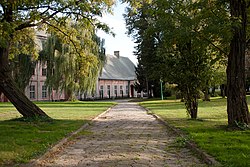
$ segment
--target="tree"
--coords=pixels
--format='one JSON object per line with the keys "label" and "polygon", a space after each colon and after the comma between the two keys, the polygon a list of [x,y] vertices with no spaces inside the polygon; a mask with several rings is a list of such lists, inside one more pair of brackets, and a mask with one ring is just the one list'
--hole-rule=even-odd
{"label": "tree", "polygon": [[23,92],[25,92],[25,88],[29,85],[30,79],[32,75],[36,65],[36,61],[32,60],[32,56],[28,55],[24,55],[22,54],[20,55],[16,55],[12,60],[11,58],[10,65],[12,70],[11,74],[12,73],[14,81],[17,85],[18,88]]}
{"label": "tree", "polygon": [[215,88],[216,87],[220,86],[221,91],[221,95],[224,99],[226,95],[225,88],[226,90],[226,64],[222,64],[216,63],[212,69],[211,70],[210,77],[210,81],[209,86],[213,88],[213,91],[211,93],[212,96],[215,96],[215,93],[213,92]]}
{"label": "tree", "polygon": [[43,49],[40,53],[40,57],[43,62],[47,64],[47,71],[46,85],[51,93],[53,90],[60,91],[65,91],[67,100],[75,100],[76,93],[94,92],[95,88],[96,82],[99,73],[104,65],[105,57],[104,41],[102,41],[95,35],[94,31],[94,27],[86,29],[87,28],[76,23],[68,22],[67,27],[68,31],[71,31],[71,38],[75,40],[73,43],[66,40],[58,33],[52,33],[45,42]]}
{"label": "tree", "polygon": [[[144,1],[124,0],[136,9],[141,7],[147,2],[151,4],[149,11],[151,10],[150,14],[154,16],[157,23],[153,22],[150,26],[157,26],[156,30],[165,40],[161,40],[157,50],[162,49],[157,53],[165,54],[168,59],[172,56],[173,60],[176,59],[170,66],[178,66],[178,63],[182,62],[182,58],[187,58],[186,64],[182,63],[184,66],[188,67],[192,61],[203,59],[206,54],[200,52],[203,48],[210,56],[204,59],[203,64],[207,61],[213,69],[213,64],[214,64],[227,56],[227,102],[228,124],[231,126],[248,125],[250,120],[248,108],[246,100],[245,83],[245,62],[246,40],[249,42],[249,32],[248,35],[248,39],[246,38],[247,16],[247,9],[249,9],[249,1],[245,0],[237,0],[223,1],[213,0],[195,1],[191,0],[183,1],[178,0],[168,1],[155,0],[153,1]],[[206,83],[210,83],[209,79],[213,77],[208,76]],[[189,87],[195,87],[196,83],[192,83]],[[186,69],[181,67],[177,72]],[[203,46],[198,48],[197,42]],[[192,73],[195,75],[200,76],[200,73]],[[200,65],[196,67],[202,69]],[[169,68],[169,70],[173,70],[175,68]],[[194,53],[198,53],[198,57]],[[185,75],[182,77],[189,76],[190,75]],[[188,71],[183,71],[183,74]],[[135,21],[138,22],[139,18]]]}
{"label": "tree", "polygon": [[[192,39],[192,44],[182,47],[171,48],[167,45],[162,46],[163,52],[160,52],[164,58],[166,63],[164,80],[168,81],[172,83],[177,84],[177,88],[181,93],[182,97],[184,100],[188,115],[190,115],[192,119],[197,119],[198,107],[198,100],[200,92],[206,83],[209,66],[208,67],[209,61],[209,56],[205,53],[206,51],[202,45],[198,45],[198,41],[195,41],[195,39]],[[164,50],[169,50],[172,49],[174,53],[164,53]],[[204,51],[196,49],[199,47]]]}
{"label": "tree", "polygon": [[[34,0],[30,1],[26,0],[14,0],[10,1],[4,0],[0,2],[0,41],[0,92],[3,92],[4,94],[24,117],[30,117],[43,116],[47,117],[47,114],[45,113],[25,96],[23,92],[18,89],[13,80],[10,74],[11,70],[9,66],[10,50],[16,46],[12,45],[14,40],[18,41],[25,36],[21,31],[25,31],[29,28],[39,28],[45,25],[53,31],[56,32],[60,31],[62,35],[69,37],[69,35],[62,30],[64,26],[67,22],[65,21],[69,18],[83,24],[87,27],[91,24],[98,28],[101,28],[109,32],[109,28],[105,25],[100,23],[95,16],[101,16],[103,12],[110,11],[110,7],[114,2],[110,0],[98,1],[92,1],[70,0],[66,1],[54,0],[47,1]],[[74,42],[70,38],[66,38],[71,42]],[[22,44],[22,41],[18,42]]]}
{"label": "tree", "polygon": [[[140,63],[138,63],[136,68],[135,69],[135,70],[137,81],[135,84],[135,89],[138,91],[136,92],[142,93],[140,92],[145,92],[146,89],[147,91],[147,82],[146,77],[144,73],[145,73],[143,67]],[[141,96],[142,98],[142,95]]]}
{"label": "tree", "polygon": [[[219,14],[217,9],[222,8],[223,4],[216,3],[209,1],[181,1],[177,0],[171,1],[165,1],[155,0],[148,3],[144,1],[136,5],[136,9],[132,8],[128,14],[127,22],[129,30],[133,27],[138,29],[138,36],[134,35],[139,43],[137,50],[144,59],[143,65],[150,75],[159,79],[161,78],[168,82],[178,84],[177,88],[181,91],[185,102],[188,113],[194,120],[197,116],[198,103],[197,100],[199,93],[209,81],[209,72],[216,61],[220,60],[226,52],[225,50],[221,49],[227,39],[222,38],[225,33],[220,34],[226,30],[225,26],[221,26],[219,30],[215,33],[215,28],[219,28],[212,25],[218,23],[224,23],[226,19],[218,17]],[[142,48],[149,50],[152,49],[153,51],[146,52],[152,56],[146,59],[145,53],[141,52]],[[226,10],[220,12],[223,16],[226,15]],[[147,45],[145,41],[151,41],[151,45]],[[131,5],[134,5],[134,1],[130,1]]]}
{"label": "tree", "polygon": [[152,8],[153,6],[145,1],[146,2],[142,2],[142,5],[135,9],[133,6],[127,8],[124,16],[126,21],[127,31],[128,35],[131,35],[134,39],[137,45],[135,49],[137,50],[133,53],[137,56],[138,64],[136,70],[137,77],[138,81],[136,86],[139,91],[146,90],[149,98],[153,95],[160,97],[160,91],[156,91],[160,83],[160,79],[162,76],[162,71],[158,69],[160,69],[163,65],[161,58],[156,56],[157,52],[157,47],[159,43],[159,36],[158,31],[155,31],[155,27],[154,23],[156,18],[152,14]]}
{"label": "tree", "polygon": [[232,31],[233,36],[230,45],[230,52],[228,56],[227,77],[227,104],[228,124],[231,126],[245,126],[249,124],[250,119],[249,112],[246,100],[245,79],[245,60],[246,44],[246,40],[247,6],[249,5],[246,0],[230,0],[230,5],[231,17],[233,21],[232,24]]}

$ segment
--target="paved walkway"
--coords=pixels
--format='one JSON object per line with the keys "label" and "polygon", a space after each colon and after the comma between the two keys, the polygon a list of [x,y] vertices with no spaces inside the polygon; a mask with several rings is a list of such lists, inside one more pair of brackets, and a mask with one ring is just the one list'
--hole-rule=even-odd
{"label": "paved walkway", "polygon": [[151,167],[177,167],[200,166],[207,166],[200,162],[188,149],[182,148],[174,147],[176,137],[152,116],[146,114],[146,111],[135,103],[131,103],[122,101],[108,112],[100,117],[91,125],[81,133],[85,133],[86,134],[79,137],[56,155],[42,161],[36,166],[60,166],[69,167],[73,166],[84,167]]}

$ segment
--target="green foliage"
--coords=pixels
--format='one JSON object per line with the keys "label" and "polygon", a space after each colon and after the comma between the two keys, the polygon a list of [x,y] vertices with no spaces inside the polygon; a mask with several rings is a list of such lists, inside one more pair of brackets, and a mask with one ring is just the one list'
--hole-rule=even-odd
{"label": "green foliage", "polygon": [[[46,84],[51,93],[52,90],[62,91],[64,90],[67,94],[70,100],[75,100],[75,92],[93,92],[95,89],[96,81],[99,73],[104,64],[105,60],[105,56],[104,41],[101,41],[94,33],[94,27],[89,26],[88,28],[81,24],[75,23],[68,21],[68,23],[64,30],[56,33],[52,33],[44,44],[43,50],[41,53],[41,59],[47,63],[48,71],[47,75]],[[65,34],[72,34],[69,36],[65,36],[64,32]]]}
{"label": "green foliage", "polygon": [[211,69],[211,73],[209,74],[210,76],[209,75],[210,79],[210,86],[217,86],[222,84],[226,84],[226,66],[222,64],[221,65],[216,63]]}
{"label": "green foliage", "polygon": [[[155,21],[154,17],[148,13],[152,6],[146,3],[142,3],[144,4],[139,6],[141,7],[135,8],[132,6],[126,9],[127,13],[124,15],[126,22],[128,33],[130,35],[134,38],[136,45],[137,43],[135,54],[138,60],[138,64],[136,69],[136,73],[138,81],[136,87],[139,91],[143,91],[152,94],[148,91],[154,89],[154,95],[158,96],[156,94],[160,91],[156,91],[157,87],[156,87],[159,83],[162,72],[162,70],[159,70],[164,62],[160,60],[162,59],[156,56],[157,43],[158,35],[153,29],[152,25]],[[154,87],[151,86],[154,85]]]}
{"label": "green foliage", "polygon": [[[39,30],[45,30],[49,33],[55,32],[65,43],[71,43],[77,52],[79,53],[83,52],[87,57],[91,53],[90,51],[93,47],[91,43],[92,41],[88,34],[92,30],[97,28],[102,29],[108,33],[111,32],[108,26],[100,22],[97,18],[97,16],[102,16],[102,13],[111,12],[111,7],[113,4],[113,0],[95,1],[88,1],[72,0],[66,1],[56,0],[42,1],[38,0],[26,1],[12,0],[14,1],[1,1],[0,4],[0,41],[0,47],[10,49],[8,57],[13,59],[15,55],[23,54],[38,57],[37,51],[35,45],[34,38],[35,36],[34,29]],[[69,27],[69,20],[72,22],[76,22],[79,24],[73,26],[82,27],[77,29]],[[84,43],[79,43],[78,35],[81,35],[81,38],[85,36]],[[83,65],[88,67],[84,70],[88,70],[89,63]],[[84,53],[80,45],[84,45]]]}
{"label": "green foliage", "polygon": [[12,74],[15,82],[20,89],[24,92],[24,91],[26,87],[29,83],[34,69],[36,65],[36,61],[34,60],[32,60],[32,56],[28,55],[16,55],[10,62],[11,67],[12,71]]}
{"label": "green foliage", "polygon": [[178,91],[176,87],[178,86],[176,84],[172,84],[166,83],[164,85],[165,93],[165,97],[176,96],[176,99],[178,95]]}
{"label": "green foliage", "polygon": [[176,138],[175,142],[175,146],[178,147],[183,148],[187,147],[187,141],[189,140],[183,137],[179,137],[177,138]]}
{"label": "green foliage", "polygon": [[168,1],[155,0],[148,2],[142,0],[139,6],[131,6],[127,11],[125,17],[129,34],[133,35],[136,43],[138,43],[136,54],[138,59],[140,71],[146,78],[159,80],[162,79],[166,82],[177,84],[186,104],[188,113],[192,116],[193,112],[197,112],[197,99],[200,91],[213,83],[220,82],[217,76],[220,74],[215,71],[225,62],[226,55],[228,54],[229,42],[231,36],[230,27],[228,4],[224,2],[212,1],[191,1],[182,1],[178,0]]}
{"label": "green foliage", "polygon": [[34,60],[38,58],[38,47],[36,46],[35,39],[35,30],[31,28],[27,28],[14,33],[13,35],[13,39],[10,40],[10,48],[9,59],[11,60],[14,58],[18,55],[30,55]]}

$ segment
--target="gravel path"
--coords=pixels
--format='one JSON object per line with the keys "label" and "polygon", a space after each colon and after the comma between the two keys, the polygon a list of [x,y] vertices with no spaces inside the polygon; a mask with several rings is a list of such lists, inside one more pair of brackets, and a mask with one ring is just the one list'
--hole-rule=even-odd
{"label": "gravel path", "polygon": [[62,150],[55,155],[41,161],[34,166],[60,166],[69,167],[73,166],[84,167],[154,167],[172,167],[207,166],[198,159],[186,148],[175,147],[176,136],[163,125],[156,120],[153,116],[147,114],[143,108],[134,103],[122,101],[120,102],[108,112],[100,117],[92,124],[83,131],[75,141],[70,143]]}

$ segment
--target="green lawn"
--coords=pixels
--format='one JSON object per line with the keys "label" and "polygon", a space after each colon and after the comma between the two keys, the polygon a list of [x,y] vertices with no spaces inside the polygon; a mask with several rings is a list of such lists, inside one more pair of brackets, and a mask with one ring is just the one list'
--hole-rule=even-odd
{"label": "green lawn", "polygon": [[[188,119],[185,108],[184,103],[175,100],[153,101],[148,101],[140,103],[143,106],[147,108],[152,112],[156,114],[165,120],[170,124],[176,127],[181,129],[188,134],[188,137],[196,142],[198,146],[214,157],[226,167],[245,167],[250,166],[250,130],[244,131],[234,131],[227,128],[226,100],[227,99],[220,99],[216,98],[218,99],[213,99],[209,102],[199,101],[198,115],[199,119],[195,120]],[[250,104],[250,99],[248,96],[248,104]]]}
{"label": "green lawn", "polygon": [[89,121],[96,116],[106,110],[106,109],[111,106],[115,103],[93,102],[52,102],[54,103],[46,102],[38,102],[37,105],[41,107],[48,115],[54,119],[53,121],[38,121],[34,122],[28,121],[24,121],[15,118],[20,118],[20,115],[10,103],[0,103],[0,166],[7,166],[5,165],[13,166],[18,164],[27,162],[31,159],[37,157],[43,153],[50,147],[61,139],[68,135],[69,133],[74,131],[81,127],[85,123]]}

